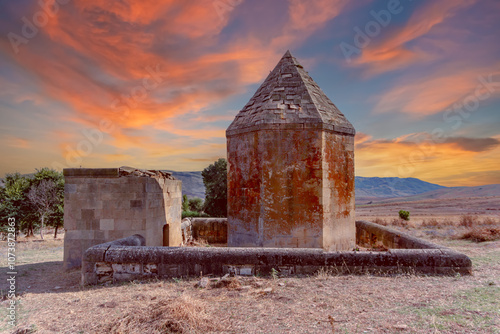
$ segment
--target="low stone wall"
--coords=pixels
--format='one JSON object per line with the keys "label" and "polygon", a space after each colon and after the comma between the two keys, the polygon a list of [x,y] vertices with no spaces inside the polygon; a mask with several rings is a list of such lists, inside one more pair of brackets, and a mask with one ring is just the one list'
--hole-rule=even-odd
{"label": "low stone wall", "polygon": [[202,239],[206,240],[209,244],[227,244],[227,218],[186,218],[182,220],[183,240],[185,242],[192,239],[198,240]]}
{"label": "low stone wall", "polygon": [[373,247],[380,243],[390,249],[449,249],[422,239],[417,238],[406,233],[374,223],[366,221],[356,221],[356,241],[357,245],[365,247]]}
{"label": "low stone wall", "polygon": [[360,236],[382,235],[376,241],[395,242],[399,245],[419,245],[423,249],[393,249],[383,252],[356,251],[334,252],[327,252],[320,249],[304,248],[244,248],[222,247],[199,248],[185,247],[145,247],[142,236],[135,236],[109,243],[99,245],[89,248],[84,254],[82,270],[82,284],[97,284],[106,282],[126,281],[156,277],[174,277],[208,275],[222,275],[228,273],[243,275],[268,274],[273,268],[283,275],[296,274],[311,274],[324,267],[338,273],[360,274],[369,273],[379,274],[406,273],[435,274],[439,275],[470,274],[472,266],[471,260],[467,256],[454,251],[369,222],[360,222],[357,224]]}

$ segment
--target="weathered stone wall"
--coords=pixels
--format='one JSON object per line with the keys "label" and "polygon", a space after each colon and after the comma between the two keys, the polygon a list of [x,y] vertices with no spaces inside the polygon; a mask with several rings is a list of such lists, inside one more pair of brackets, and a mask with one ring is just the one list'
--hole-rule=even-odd
{"label": "weathered stone wall", "polygon": [[[156,277],[172,277],[210,275],[222,275],[228,273],[247,275],[268,274],[273,268],[283,275],[298,274],[311,274],[324,267],[334,272],[350,274],[381,274],[416,273],[446,275],[463,274],[471,274],[472,268],[471,260],[466,256],[448,248],[439,246],[381,226],[367,222],[356,222],[358,234],[362,238],[369,236],[365,244],[371,245],[370,239],[373,234],[382,236],[378,241],[394,242],[401,246],[423,247],[420,249],[393,249],[382,252],[353,251],[329,252],[321,249],[271,248],[183,247],[136,247],[145,243],[140,235],[89,248],[84,254],[82,270],[82,284],[95,284],[107,282],[126,281]],[[363,239],[357,242],[364,243]]]}
{"label": "weathered stone wall", "polygon": [[381,243],[381,244],[390,249],[447,249],[446,247],[437,245],[428,241],[414,237],[410,235],[391,228],[370,222],[364,221],[356,221],[356,240],[358,245],[364,247],[371,247],[376,246]]}
{"label": "weathered stone wall", "polygon": [[68,269],[80,266],[83,253],[88,247],[137,234],[144,235],[147,246],[160,246],[164,245],[177,246],[182,242],[180,222],[181,222],[181,181],[167,178],[160,173],[151,175],[138,173],[132,174],[121,172],[117,167],[108,169],[65,169],[65,203],[64,226],[65,230],[64,255],[64,267]]}
{"label": "weathered stone wall", "polygon": [[206,240],[209,244],[227,244],[227,218],[191,218],[191,225],[192,237],[195,239],[202,239]]}
{"label": "weathered stone wall", "polygon": [[322,134],[322,171],[323,175],[322,182],[323,234],[323,248],[330,250],[345,250],[352,249],[355,244],[355,235],[356,231],[355,220],[355,188],[354,184],[355,180],[354,165],[354,137],[324,131]]}
{"label": "weathered stone wall", "polygon": [[327,250],[351,250],[355,245],[354,202],[354,137],[322,130],[321,126],[301,124],[280,128],[232,134],[228,134],[227,142],[228,162],[228,246],[323,248]]}
{"label": "weathered stone wall", "polygon": [[329,250],[351,250],[355,243],[354,198],[354,142],[355,130],[353,126],[314,81],[288,50],[250,100],[240,111],[226,131],[228,164],[228,246],[318,248]]}
{"label": "weathered stone wall", "polygon": [[261,247],[286,247],[323,248],[322,234],[323,216],[322,196],[321,133],[316,130],[267,130],[245,133],[235,136],[228,137],[228,221],[228,246]]}

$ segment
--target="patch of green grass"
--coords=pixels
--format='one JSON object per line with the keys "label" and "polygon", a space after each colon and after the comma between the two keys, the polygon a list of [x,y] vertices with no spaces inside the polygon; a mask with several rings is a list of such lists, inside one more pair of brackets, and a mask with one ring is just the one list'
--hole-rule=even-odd
{"label": "patch of green grass", "polygon": [[450,331],[455,331],[459,330],[464,333],[480,331],[491,333],[500,333],[499,325],[500,313],[498,302],[500,299],[500,287],[491,286],[485,287],[477,287],[465,290],[458,291],[449,301],[447,306],[428,304],[430,305],[424,307],[406,306],[401,309],[399,313],[417,315],[418,319],[415,325],[418,328],[429,330]]}
{"label": "patch of green grass", "polygon": [[480,265],[488,265],[494,263],[500,263],[500,251],[494,251],[478,256],[470,256],[471,260],[472,260],[473,266]]}
{"label": "patch of green grass", "polygon": [[33,263],[40,262],[63,261],[63,249],[58,247],[53,249],[36,249],[22,250],[18,253],[17,264]]}

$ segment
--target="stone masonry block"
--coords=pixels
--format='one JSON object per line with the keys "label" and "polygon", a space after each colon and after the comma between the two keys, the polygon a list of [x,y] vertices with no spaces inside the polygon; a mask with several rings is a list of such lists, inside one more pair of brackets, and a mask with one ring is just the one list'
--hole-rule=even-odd
{"label": "stone masonry block", "polygon": [[115,226],[114,225],[114,219],[101,219],[100,222],[100,229],[103,230],[114,230]]}
{"label": "stone masonry block", "polygon": [[65,186],[65,193],[72,194],[76,193],[77,187],[77,185],[76,184],[66,183]]}

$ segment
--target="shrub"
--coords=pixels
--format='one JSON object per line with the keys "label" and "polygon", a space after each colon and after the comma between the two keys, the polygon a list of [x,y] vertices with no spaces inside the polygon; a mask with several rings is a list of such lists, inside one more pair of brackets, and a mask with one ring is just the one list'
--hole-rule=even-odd
{"label": "shrub", "polygon": [[196,197],[189,199],[188,204],[189,202],[189,211],[192,211],[199,212],[203,211],[203,204],[204,204],[202,199],[197,197]]}
{"label": "shrub", "polygon": [[478,225],[479,221],[477,216],[469,215],[463,215],[460,217],[460,221],[459,225],[461,226],[470,228],[475,226]]}
{"label": "shrub", "polygon": [[399,213],[399,217],[404,220],[407,221],[411,218],[409,218],[410,216],[410,212],[408,211],[400,210]]}
{"label": "shrub", "polygon": [[464,239],[469,240],[476,242],[494,241],[500,239],[500,228],[482,227],[473,227],[468,231],[461,236],[460,239]]}

